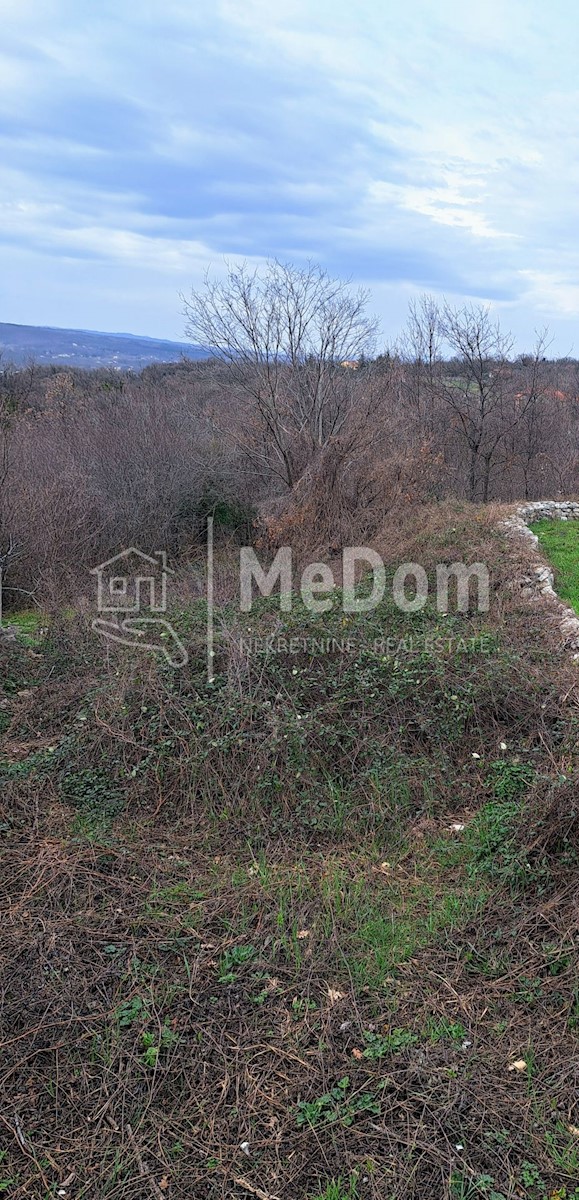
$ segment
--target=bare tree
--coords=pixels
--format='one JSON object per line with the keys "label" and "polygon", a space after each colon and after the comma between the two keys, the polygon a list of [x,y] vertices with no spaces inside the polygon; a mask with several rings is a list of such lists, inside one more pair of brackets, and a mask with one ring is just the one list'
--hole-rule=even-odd
{"label": "bare tree", "polygon": [[11,474],[13,469],[12,442],[13,425],[16,417],[30,397],[34,383],[35,369],[33,363],[23,369],[18,370],[10,364],[4,364],[0,362],[0,579],[5,580],[9,566],[17,555],[18,547],[12,528],[12,520],[14,505]]}
{"label": "bare tree", "polygon": [[403,376],[405,406],[414,426],[417,439],[421,441],[433,435],[437,422],[436,401],[439,369],[441,362],[441,342],[440,313],[436,301],[427,294],[409,303],[407,326],[399,341],[397,349],[404,367]]}
{"label": "bare tree", "polygon": [[[446,413],[458,442],[457,458],[461,467],[466,462],[466,487],[470,501],[488,501],[494,476],[505,467],[509,452],[509,441],[525,427],[529,442],[526,450],[528,471],[535,455],[542,403],[545,394],[542,367],[547,340],[546,331],[538,335],[535,348],[524,370],[512,360],[513,337],[503,332],[484,305],[471,305],[455,309],[446,302],[440,305],[430,297],[411,306],[408,342],[414,353],[414,364],[435,414]],[[443,348],[451,356],[446,362],[442,356]]]}
{"label": "bare tree", "polygon": [[353,365],[373,347],[377,324],[366,312],[368,294],[362,290],[352,292],[344,282],[331,278],[323,269],[312,264],[300,268],[271,260],[261,272],[247,266],[229,267],[224,282],[206,277],[203,289],[183,298],[187,335],[209,347],[226,366],[229,385],[251,402],[244,441],[247,450],[291,488],[307,466],[332,439],[341,434],[358,398],[347,364]]}
{"label": "bare tree", "polygon": [[522,480],[522,491],[525,499],[529,499],[538,485],[540,493],[549,461],[549,453],[555,449],[558,440],[555,392],[552,366],[546,360],[545,353],[548,343],[546,331],[538,334],[533,354],[521,355],[514,365],[514,377],[517,384],[512,398],[513,416],[508,439],[509,446],[508,465],[514,473],[514,481]]}

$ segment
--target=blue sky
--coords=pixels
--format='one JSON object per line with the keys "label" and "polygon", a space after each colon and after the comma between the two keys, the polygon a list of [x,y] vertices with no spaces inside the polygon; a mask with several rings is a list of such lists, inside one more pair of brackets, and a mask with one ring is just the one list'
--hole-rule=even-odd
{"label": "blue sky", "polygon": [[404,324],[408,299],[423,291],[462,300],[487,300],[522,347],[531,343],[535,328],[551,327],[554,353],[579,352],[579,80],[576,57],[579,10],[568,0],[482,0],[475,6],[460,0],[275,0],[51,0],[0,0],[0,320],[183,337],[178,293],[200,283],[207,268],[221,272],[225,259],[319,261],[332,272],[369,287],[386,343]]}

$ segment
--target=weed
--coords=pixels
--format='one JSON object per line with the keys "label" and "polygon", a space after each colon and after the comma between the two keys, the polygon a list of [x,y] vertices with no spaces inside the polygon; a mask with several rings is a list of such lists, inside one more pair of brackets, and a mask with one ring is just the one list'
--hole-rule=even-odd
{"label": "weed", "polygon": [[512,994],[512,998],[517,1002],[525,1004],[531,1007],[535,1005],[540,1000],[543,995],[543,987],[540,979],[521,976],[519,982],[519,986]]}
{"label": "weed", "polygon": [[142,1036],[143,1056],[143,1061],[147,1067],[154,1068],[157,1066],[161,1052],[171,1047],[179,1040],[178,1036],[168,1025],[164,1024],[157,1037],[148,1031],[143,1032]]}
{"label": "weed", "polygon": [[575,1178],[579,1177],[579,1147],[576,1134],[570,1134],[568,1128],[563,1123],[558,1122],[554,1130],[547,1130],[544,1136],[545,1142],[553,1168]]}
{"label": "weed", "polygon": [[148,1019],[148,1011],[145,1002],[141,996],[136,995],[129,1000],[122,1002],[115,1011],[115,1018],[118,1024],[119,1028],[129,1028],[136,1022]]}
{"label": "weed", "polygon": [[529,868],[516,836],[517,824],[520,809],[516,800],[497,800],[487,802],[468,825],[460,842],[454,840],[438,843],[435,849],[440,859],[451,864],[464,863],[468,877],[474,880],[480,878],[504,882],[514,886],[521,885],[529,876]]}
{"label": "weed", "polygon": [[378,1059],[414,1045],[418,1042],[418,1037],[407,1030],[402,1028],[398,1028],[386,1035],[381,1035],[368,1030],[363,1033],[363,1037],[366,1044],[363,1053],[364,1057],[371,1060]]}
{"label": "weed", "polygon": [[524,1160],[521,1165],[520,1174],[520,1180],[524,1187],[528,1189],[531,1188],[535,1189],[539,1188],[544,1189],[544,1184],[541,1178],[540,1172],[538,1168],[534,1163]]}
{"label": "weed", "polygon": [[493,1177],[487,1174],[482,1174],[474,1178],[465,1176],[462,1172],[455,1171],[452,1175],[450,1187],[452,1200],[479,1200],[483,1197],[487,1200],[507,1200],[503,1193],[495,1190]]}
{"label": "weed", "polygon": [[310,1196],[309,1200],[358,1200],[359,1194],[357,1187],[358,1176],[358,1172],[354,1172],[347,1181],[340,1178],[329,1182],[322,1193]]}
{"label": "weed", "polygon": [[447,1040],[462,1044],[467,1036],[467,1032],[464,1026],[459,1022],[452,1022],[444,1017],[430,1017],[427,1022],[424,1034],[431,1042],[436,1043],[440,1041]]}
{"label": "weed", "polygon": [[146,907],[148,912],[159,914],[167,910],[179,910],[201,901],[205,898],[205,893],[196,888],[186,880],[182,880],[164,887],[154,887],[149,895]]}
{"label": "weed", "polygon": [[225,983],[229,984],[235,981],[239,968],[251,961],[255,956],[256,952],[255,947],[251,945],[238,945],[227,949],[220,960],[218,978],[220,983]]}
{"label": "weed", "polygon": [[331,1091],[311,1101],[299,1101],[296,1116],[297,1125],[314,1127],[318,1125],[337,1123],[346,1127],[351,1125],[357,1116],[365,1114],[380,1115],[380,1104],[372,1094],[368,1092],[352,1096],[348,1095],[350,1088],[350,1079],[346,1076],[341,1079]]}
{"label": "weed", "polygon": [[294,1020],[301,1020],[309,1013],[317,1011],[318,1007],[317,1003],[312,999],[297,997],[292,1000],[292,1016]]}
{"label": "weed", "polygon": [[62,773],[60,781],[60,795],[63,800],[80,810],[98,812],[109,816],[118,814],[123,809],[123,796],[119,784],[113,781],[108,770],[88,767],[72,771],[67,769]]}
{"label": "weed", "polygon": [[490,763],[487,783],[493,790],[497,798],[504,801],[509,801],[525,792],[535,780],[535,770],[530,764],[517,761],[508,762],[505,758]]}

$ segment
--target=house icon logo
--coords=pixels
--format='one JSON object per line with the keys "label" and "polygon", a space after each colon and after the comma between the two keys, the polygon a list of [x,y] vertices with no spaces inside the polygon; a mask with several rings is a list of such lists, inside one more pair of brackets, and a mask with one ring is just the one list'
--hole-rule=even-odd
{"label": "house icon logo", "polygon": [[130,547],[92,569],[90,573],[97,578],[97,606],[100,613],[140,613],[144,608],[156,613],[167,612],[167,576],[175,574],[167,565],[166,551],[157,551],[154,556],[147,555],[134,547]]}
{"label": "house icon logo", "polygon": [[167,565],[166,551],[159,551],[151,556],[132,546],[93,568],[89,573],[96,578],[98,615],[92,622],[92,629],[105,638],[129,647],[161,653],[172,667],[183,667],[188,661],[187,652],[175,629],[163,615],[167,610],[167,580],[175,574]]}

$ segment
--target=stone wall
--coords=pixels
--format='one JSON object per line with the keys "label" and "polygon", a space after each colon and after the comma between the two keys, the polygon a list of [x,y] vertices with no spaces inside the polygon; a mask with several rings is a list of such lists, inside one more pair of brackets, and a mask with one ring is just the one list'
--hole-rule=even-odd
{"label": "stone wall", "polygon": [[538,551],[539,539],[529,527],[529,523],[545,520],[579,520],[579,502],[569,501],[538,501],[526,503],[517,507],[514,513],[500,524],[508,536],[520,538],[531,544],[536,553],[536,564],[530,573],[517,580],[516,586],[520,586],[522,594],[531,601],[543,599],[548,602],[565,646],[574,652],[572,657],[579,661],[579,617],[575,610],[565,605],[555,593],[553,571],[542,559]]}

